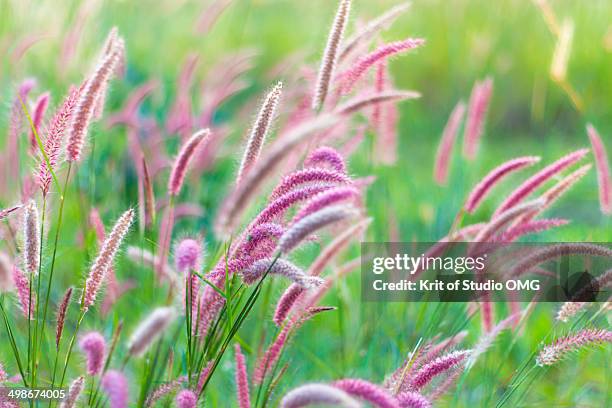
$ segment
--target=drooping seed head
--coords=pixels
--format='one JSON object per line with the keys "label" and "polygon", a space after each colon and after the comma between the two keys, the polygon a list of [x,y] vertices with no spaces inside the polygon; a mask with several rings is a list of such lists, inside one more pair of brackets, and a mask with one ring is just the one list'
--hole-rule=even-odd
{"label": "drooping seed head", "polygon": [[79,346],[86,356],[87,370],[87,375],[94,376],[100,374],[103,367],[106,356],[106,342],[102,334],[95,332],[89,332],[83,336],[79,342]]}
{"label": "drooping seed head", "polygon": [[400,408],[399,404],[395,398],[388,393],[388,391],[377,385],[362,379],[342,379],[333,383],[332,385],[354,397],[367,401],[374,406],[382,408]]}
{"label": "drooping seed head", "polygon": [[201,243],[194,239],[190,238],[186,238],[181,240],[175,247],[175,265],[178,272],[182,273],[190,271],[200,272],[203,258],[203,248]]}
{"label": "drooping seed head", "polygon": [[325,166],[338,173],[346,174],[346,165],[344,159],[337,150],[326,146],[318,148],[311,152],[304,162],[304,167],[323,167]]}
{"label": "drooping seed head", "polygon": [[62,335],[66,316],[68,307],[72,296],[73,288],[69,287],[66,291],[58,307],[56,317],[56,338],[55,336],[56,347],[59,351],[59,344],[61,340]]}
{"label": "drooping seed head", "polygon": [[114,72],[123,52],[124,46],[123,39],[119,38],[113,42],[112,49],[108,52],[103,54],[94,73],[87,80],[85,86],[79,97],[74,114],[71,120],[68,129],[67,160],[71,162],[76,162],[80,161],[87,133],[90,125],[94,117],[96,107],[106,91],[108,81]]}
{"label": "drooping seed head", "polygon": [[204,140],[209,138],[210,134],[210,129],[202,129],[192,135],[190,139],[183,145],[173,165],[168,183],[168,193],[172,196],[177,196],[180,192],[187,172],[190,164],[199,147]]}
{"label": "drooping seed head", "polygon": [[176,404],[177,408],[195,408],[197,404],[197,395],[192,391],[188,389],[182,389],[177,395],[175,399]]}
{"label": "drooping seed head", "polygon": [[291,280],[305,288],[315,287],[322,283],[322,279],[315,277],[306,275],[303,270],[292,263],[283,259],[276,259],[266,258],[255,262],[248,268],[242,271],[242,275],[243,281],[247,284],[252,284],[264,276],[266,272],[270,274],[283,276]]}
{"label": "drooping seed head", "polygon": [[494,216],[498,215],[519,203],[527,197],[541,185],[568,167],[580,160],[588,153],[588,149],[580,149],[561,158],[538,172],[524,182],[510,194],[494,212]]}
{"label": "drooping seed head", "polygon": [[409,38],[405,40],[385,44],[372,52],[362,57],[357,61],[346,71],[340,74],[341,81],[340,90],[345,94],[349,93],[356,83],[367,71],[370,68],[380,61],[388,58],[393,55],[415,49],[423,45],[425,40],[418,38]]}
{"label": "drooping seed head", "polygon": [[278,82],[274,87],[267,95],[261,107],[250,134],[243,156],[237,176],[237,184],[251,168],[258,159],[266,137],[269,132],[270,128],[275,116],[282,92],[282,82]]}
{"label": "drooping seed head", "polygon": [[493,90],[493,79],[489,77],[484,80],[475,84],[470,97],[464,135],[464,139],[463,152],[465,157],[469,159],[474,159],[479,146],[479,142],[483,132],[485,120]]}
{"label": "drooping seed head", "polygon": [[30,135],[31,147],[33,151],[38,151],[38,142],[36,138],[37,134],[40,138],[40,129],[43,122],[44,118],[49,102],[50,98],[50,94],[47,92],[41,94],[35,103],[33,112],[32,117],[32,122],[34,129],[30,129]]}
{"label": "drooping seed head", "polygon": [[115,370],[109,370],[104,376],[101,383],[104,390],[108,397],[110,408],[127,408],[129,396],[128,383],[127,379],[123,373]]}
{"label": "drooping seed head", "polygon": [[236,364],[235,381],[237,389],[237,396],[239,408],[251,408],[250,396],[248,379],[245,358],[241,351],[240,346],[236,343],[235,350],[235,358]]}
{"label": "drooping seed head", "polygon": [[85,294],[83,299],[82,308],[85,311],[94,304],[95,300],[100,289],[105,280],[106,275],[114,260],[118,250],[129,229],[134,217],[134,210],[130,209],[123,214],[118,220],[110,233],[102,245],[99,253],[92,266],[88,277],[85,284]]}
{"label": "drooping seed head", "polygon": [[382,92],[357,96],[349,100],[343,104],[337,107],[335,111],[340,115],[348,115],[359,111],[370,106],[378,104],[396,102],[404,100],[416,99],[421,97],[420,93],[414,91],[394,90],[390,90]]}
{"label": "drooping seed head", "polygon": [[327,43],[323,55],[318,75],[312,103],[313,110],[319,110],[324,104],[327,97],[337,62],[338,56],[338,52],[346,26],[348,22],[350,12],[351,0],[340,0],[337,12],[327,40]]}
{"label": "drooping seed head", "polygon": [[584,329],[570,334],[555,340],[554,342],[548,345],[544,346],[536,358],[536,364],[540,366],[549,366],[558,362],[570,353],[581,349],[587,346],[612,342],[612,331],[601,329]]}
{"label": "drooping seed head", "polygon": [[361,407],[360,403],[345,392],[336,387],[325,384],[312,383],[303,385],[292,390],[285,394],[280,403],[280,408],[300,408],[312,405],[319,405],[334,406],[344,408],[356,408]]}
{"label": "drooping seed head", "polygon": [[479,205],[487,196],[492,189],[494,187],[506,177],[514,172],[537,163],[540,161],[540,157],[534,156],[528,156],[524,157],[519,157],[506,162],[492,170],[477,184],[469,195],[464,208],[467,212],[472,213],[477,209]]}
{"label": "drooping seed head", "polygon": [[434,169],[434,180],[440,185],[445,184],[448,176],[448,170],[450,166],[451,156],[455,142],[459,127],[465,114],[465,104],[463,101],[459,101],[451,113],[444,129],[436,154]]}
{"label": "drooping seed head", "polygon": [[612,215],[612,180],[610,170],[610,166],[603,141],[595,128],[591,124],[587,124],[587,129],[588,135],[592,146],[596,164],[599,189],[600,208],[603,214],[608,215]]}
{"label": "drooping seed head", "polygon": [[422,366],[414,375],[410,383],[413,388],[418,390],[422,388],[430,382],[435,377],[451,369],[464,361],[470,354],[472,350],[461,350],[449,353],[430,362]]}
{"label": "drooping seed head", "polygon": [[397,395],[397,399],[401,407],[412,408],[431,408],[432,406],[431,402],[427,398],[421,394],[416,392],[406,391]]}
{"label": "drooping seed head", "polygon": [[133,333],[128,343],[128,350],[130,354],[138,356],[142,355],[173,321],[176,316],[174,309],[170,307],[159,307],[152,312],[145,320],[140,323]]}
{"label": "drooping seed head", "polygon": [[10,260],[8,256],[4,253],[0,251],[0,292],[8,292],[14,286],[12,274],[12,265]]}
{"label": "drooping seed head", "polygon": [[288,229],[279,240],[278,247],[279,251],[284,254],[288,253],[299,245],[312,234],[320,229],[324,228],[357,215],[356,210],[350,207],[344,206],[331,206],[310,214],[299,220]]}
{"label": "drooping seed head", "polygon": [[69,387],[67,395],[63,402],[61,403],[60,408],[71,408],[75,407],[78,400],[80,396],[84,386],[84,377],[80,376],[73,381]]}
{"label": "drooping seed head", "polygon": [[34,200],[30,200],[24,209],[23,236],[24,241],[23,252],[23,264],[26,273],[34,275],[38,274],[40,258],[40,230],[38,209]]}

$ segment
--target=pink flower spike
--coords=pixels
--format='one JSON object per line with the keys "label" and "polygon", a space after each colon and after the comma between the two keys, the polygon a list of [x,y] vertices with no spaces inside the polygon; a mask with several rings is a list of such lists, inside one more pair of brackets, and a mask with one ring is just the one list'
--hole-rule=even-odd
{"label": "pink flower spike", "polygon": [[73,114],[82,89],[72,87],[68,95],[64,100],[62,104],[51,119],[43,144],[49,163],[47,163],[42,156],[40,159],[39,169],[37,177],[39,185],[44,195],[48,194],[52,179],[51,170],[55,170],[60,161],[60,150],[63,146],[65,133]]}
{"label": "pink flower spike", "polygon": [[431,381],[435,377],[445,372],[458,365],[471,354],[471,350],[461,350],[459,351],[451,352],[426,364],[417,371],[411,381],[411,386],[416,389],[421,389]]}
{"label": "pink flower spike", "polygon": [[458,130],[465,113],[465,104],[463,101],[459,101],[453,110],[444,129],[440,143],[437,150],[434,169],[434,180],[440,185],[446,184],[451,160],[451,156]]}
{"label": "pink flower spike", "polygon": [[110,233],[102,245],[98,255],[93,264],[85,284],[85,293],[82,304],[82,309],[85,311],[94,304],[96,298],[99,291],[105,280],[108,271],[112,264],[121,244],[127,233],[134,217],[134,210],[130,209],[123,214],[118,220]]}
{"label": "pink flower spike", "polygon": [[23,264],[25,268],[25,272],[31,275],[37,276],[40,264],[40,247],[41,243],[39,217],[38,209],[34,200],[30,200],[24,208],[23,231],[24,246],[23,247]]}
{"label": "pink flower spike", "polygon": [[538,172],[524,182],[508,196],[500,206],[494,211],[494,216],[496,216],[512,207],[516,205],[524,199],[541,185],[565,169],[583,158],[588,153],[588,149],[580,149],[561,158]]}
{"label": "pink flower spike", "polygon": [[343,157],[334,149],[330,147],[324,146],[316,149],[307,157],[304,163],[304,167],[322,167],[322,165],[326,165],[329,169],[338,172],[336,173],[346,174],[346,165]]}
{"label": "pink flower spike", "polygon": [[276,187],[271,194],[272,199],[278,198],[284,194],[293,190],[302,185],[323,184],[352,184],[351,179],[345,174],[330,170],[319,168],[309,168],[297,171],[289,175],[284,177],[277,187]]}
{"label": "pink flower spike", "polygon": [[262,384],[265,377],[271,374],[272,369],[280,357],[282,351],[287,341],[289,333],[290,325],[287,325],[279,334],[271,345],[257,363],[253,373],[253,383],[257,385]]}
{"label": "pink flower spike", "polygon": [[84,377],[80,376],[72,382],[68,390],[67,396],[66,396],[65,400],[61,403],[60,408],[74,408],[80,396],[84,386]]}
{"label": "pink flower spike", "polygon": [[168,183],[168,191],[171,196],[177,196],[180,192],[189,166],[198,148],[202,142],[210,136],[210,129],[202,129],[192,135],[190,139],[183,145],[174,163]]}
{"label": "pink flower spike", "polygon": [[312,383],[303,385],[288,392],[282,399],[280,405],[281,408],[300,408],[312,405],[319,405],[332,406],[344,408],[357,408],[362,407],[360,403],[345,392],[336,387],[325,384]]}
{"label": "pink flower spike", "polygon": [[[46,92],[40,95],[35,104],[32,116],[32,120],[36,133],[40,138],[40,129],[49,103],[50,97],[49,92]],[[34,130],[30,129],[30,135],[31,147],[33,151],[39,151],[38,142],[34,133]]]}
{"label": "pink flower spike", "polygon": [[433,406],[429,400],[419,393],[415,392],[405,391],[407,392],[403,392],[397,396],[397,400],[402,408],[430,408]]}
{"label": "pink flower spike", "polygon": [[17,293],[19,301],[24,317],[33,319],[33,312],[36,300],[35,295],[33,292],[30,299],[30,283],[28,277],[15,265],[13,265],[13,280]]}
{"label": "pink flower spike", "polygon": [[242,272],[243,281],[247,284],[253,284],[265,274],[269,270],[268,274],[280,275],[285,277],[305,288],[309,288],[319,286],[322,282],[321,278],[306,275],[303,270],[302,270],[290,262],[283,259],[276,259],[275,263],[272,258],[265,258],[254,263],[247,269]]}
{"label": "pink flower spike", "polygon": [[309,215],[321,210],[326,207],[348,201],[357,201],[361,195],[360,191],[353,187],[348,186],[346,187],[337,187],[321,192],[309,200],[299,211],[290,222],[290,225],[292,225]]}
{"label": "pink flower spike", "polygon": [[374,406],[381,408],[400,408],[400,406],[396,399],[391,396],[386,390],[376,385],[365,380],[357,379],[343,379],[333,383],[332,385],[351,395],[369,402]]}
{"label": "pink flower spike", "polygon": [[170,307],[158,307],[144,320],[138,325],[132,334],[128,342],[128,350],[131,355],[141,356],[168,327],[173,321],[176,316],[174,309]]}
{"label": "pink flower spike", "polygon": [[524,222],[510,228],[500,235],[498,242],[512,242],[525,235],[541,232],[553,228],[565,225],[569,223],[569,220],[563,219],[542,219],[538,220],[532,220]]}
{"label": "pink flower spike", "polygon": [[544,346],[536,358],[536,364],[540,366],[550,366],[560,361],[569,353],[590,345],[595,345],[605,343],[612,343],[612,331],[601,329],[586,329],[571,333],[569,335],[562,337],[556,340],[551,344]]}
{"label": "pink flower spike", "polygon": [[239,408],[250,408],[251,406],[249,388],[245,358],[241,351],[240,347],[237,343],[235,346],[235,354],[236,366],[235,381],[237,389],[238,402]]}
{"label": "pink flower spike", "polygon": [[76,162],[80,161],[87,132],[91,123],[94,118],[94,114],[99,102],[106,90],[107,84],[114,72],[123,52],[124,43],[122,39],[118,38],[114,43],[111,51],[103,55],[95,71],[87,80],[83,90],[79,95],[79,99],[68,130],[67,159],[71,162]]}
{"label": "pink flower spike", "polygon": [[465,157],[471,160],[474,159],[478,149],[479,141],[483,132],[485,119],[493,89],[493,79],[488,76],[485,80],[477,82],[474,86],[470,98],[468,112],[464,135],[464,139],[463,152]]}
{"label": "pink flower spike", "polygon": [[600,207],[603,214],[608,215],[612,215],[612,182],[608,158],[605,147],[599,134],[592,124],[588,124],[587,129],[588,135],[592,146],[596,164],[597,173],[599,188]]}
{"label": "pink flower spike", "polygon": [[108,396],[110,404],[110,408],[128,408],[128,403],[129,395],[127,378],[121,372],[114,370],[109,370],[104,376],[101,383],[104,390]]}
{"label": "pink flower spike", "polygon": [[335,71],[338,58],[338,53],[342,40],[345,29],[349,19],[351,0],[340,0],[337,12],[329,34],[319,70],[316,85],[312,102],[312,108],[316,111],[323,107],[328,94],[331,82]]}
{"label": "pink flower spike", "polygon": [[186,389],[182,389],[177,395],[175,400],[177,408],[195,408],[197,405],[197,395],[193,391]]}
{"label": "pink flower spike", "polygon": [[280,327],[296,302],[304,292],[305,290],[303,287],[295,283],[293,283],[287,288],[278,301],[274,314],[273,321],[276,325],[276,326]]}
{"label": "pink flower spike", "polygon": [[343,94],[348,94],[356,83],[370,67],[383,60],[393,55],[414,49],[421,46],[425,43],[425,39],[415,38],[409,38],[405,40],[389,43],[382,46],[369,54],[362,57],[350,68],[346,71],[340,74],[341,81],[340,89]]}
{"label": "pink flower spike", "polygon": [[473,213],[494,187],[506,177],[512,173],[526,167],[531,166],[540,161],[540,157],[534,156],[526,156],[513,159],[506,162],[490,171],[474,188],[468,197],[464,209],[469,213]]}
{"label": "pink flower spike", "polygon": [[100,374],[103,367],[106,356],[106,343],[104,338],[99,332],[91,332],[84,335],[79,342],[79,346],[86,356],[87,360],[87,375],[94,376]]}

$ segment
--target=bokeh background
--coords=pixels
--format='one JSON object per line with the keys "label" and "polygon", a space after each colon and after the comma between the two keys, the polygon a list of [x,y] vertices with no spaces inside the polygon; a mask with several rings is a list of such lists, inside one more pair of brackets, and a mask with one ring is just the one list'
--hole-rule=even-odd
{"label": "bokeh background", "polygon": [[[401,104],[398,158],[396,165],[378,165],[373,156],[374,137],[370,133],[349,162],[350,172],[359,177],[374,175],[378,179],[368,190],[367,209],[374,220],[367,235],[368,240],[434,241],[446,234],[471,187],[494,166],[519,155],[540,155],[545,164],[575,149],[588,146],[585,124],[594,123],[608,147],[612,149],[612,19],[612,2],[604,0],[581,1],[555,0],[548,1],[558,20],[571,19],[576,27],[568,68],[568,80],[580,99],[575,100],[548,75],[556,41],[537,2],[525,0],[414,0],[411,9],[381,36],[386,41],[423,36],[427,46],[393,60],[390,66],[398,88],[419,90],[423,98]],[[216,81],[207,72],[229,51],[249,48],[258,54],[247,76],[248,86],[215,112],[214,123],[230,125],[231,133],[220,152],[218,164],[197,180],[191,180],[183,195],[206,209],[202,217],[187,220],[176,229],[203,234],[213,252],[218,244],[210,229],[219,203],[229,190],[241,151],[239,147],[261,94],[276,81],[292,75],[275,67],[289,58],[317,67],[337,2],[327,0],[234,0],[210,30],[200,34],[195,28],[208,4],[203,1],[60,1],[0,0],[0,52],[3,56],[0,77],[0,129],[8,129],[8,115],[17,83],[28,76],[39,81],[34,93],[50,90],[55,104],[70,84],[81,82],[111,26],[117,26],[127,43],[126,77],[113,81],[106,112],[118,111],[133,88],[154,77],[162,83],[141,110],[162,122],[175,96],[177,76],[188,54],[200,55],[195,78]],[[467,319],[464,304],[367,304],[360,301],[358,272],[339,284],[325,302],[340,308],[305,324],[284,357],[292,363],[277,393],[308,381],[325,381],[340,377],[360,377],[379,382],[398,365],[421,338],[452,334],[463,328],[470,333],[464,344],[471,345],[480,337],[479,319]],[[491,349],[460,381],[456,390],[439,403],[443,406],[494,406],[504,392],[514,372],[530,359],[542,340],[569,330],[553,324],[555,305],[539,305],[520,331],[503,333]],[[543,373],[534,383],[523,385],[520,406],[569,406],[600,407],[612,405],[612,349],[586,351]],[[95,149],[80,168],[75,190],[110,216],[137,202],[136,175],[128,156],[125,128],[107,130],[101,123],[94,128]],[[468,100],[474,82],[489,75],[494,79],[494,92],[479,156],[474,162],[464,162],[458,150],[454,156],[448,186],[434,184],[432,170],[436,147],[450,111],[459,100]],[[550,217],[570,217],[572,224],[530,239],[548,241],[611,241],[612,220],[599,212],[596,173],[592,171],[548,213]],[[249,343],[256,344],[260,335],[271,337],[270,307],[285,286],[273,282],[267,288],[258,312],[240,333]],[[151,283],[143,280],[137,296],[124,297],[108,320],[109,331],[113,319],[140,320],[142,308],[161,295]],[[394,1],[354,0],[351,30],[398,2]],[[225,406],[226,390],[233,389],[232,362],[227,358],[207,399],[217,406]],[[525,178],[523,172],[499,189],[469,221],[485,219],[514,184]],[[82,28],[74,55],[63,65],[58,62],[66,32],[80,23]],[[68,242],[62,248],[62,270],[80,270],[88,260]],[[66,210],[73,229],[86,215],[74,199]],[[140,272],[120,258],[117,273],[138,279]],[[610,327],[609,317],[604,314],[591,321],[586,316],[581,323]],[[298,256],[306,264],[319,249],[309,247]],[[0,206],[8,205],[19,197],[8,193],[0,199]],[[36,41],[22,56],[19,48],[30,41]],[[10,177],[14,192],[18,190],[19,177]],[[177,140],[168,139],[169,150],[176,150]],[[357,246],[346,255],[346,260],[358,255]],[[0,357],[9,358],[1,339]],[[1,131],[0,146],[4,146],[6,131]]]}

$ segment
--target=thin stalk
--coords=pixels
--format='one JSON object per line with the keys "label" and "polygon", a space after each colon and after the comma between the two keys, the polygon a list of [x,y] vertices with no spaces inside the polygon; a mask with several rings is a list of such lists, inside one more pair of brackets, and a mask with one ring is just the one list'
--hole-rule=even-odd
{"label": "thin stalk", "polygon": [[3,319],[9,340],[12,349],[19,369],[22,380],[25,386],[28,387],[29,384],[26,378],[19,353],[19,350],[16,344],[12,329],[11,330],[10,324],[3,305],[4,301],[4,295],[0,299],[0,310],[2,314]]}
{"label": "thin stalk", "polygon": [[[49,302],[55,266],[59,238],[63,216],[65,199],[65,195],[71,171],[72,164],[70,161],[60,198],[60,204],[56,231],[54,239],[54,247],[52,256],[49,276],[46,294],[45,295],[45,305],[43,310],[42,327],[43,333],[45,329]],[[53,376],[55,378],[55,370]]]}

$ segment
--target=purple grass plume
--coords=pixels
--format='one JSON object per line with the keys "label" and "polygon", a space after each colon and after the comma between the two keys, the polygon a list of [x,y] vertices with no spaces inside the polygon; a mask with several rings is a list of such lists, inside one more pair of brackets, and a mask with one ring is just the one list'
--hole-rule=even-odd
{"label": "purple grass plume", "polygon": [[461,123],[465,114],[466,107],[464,101],[459,101],[451,113],[443,132],[439,145],[437,149],[434,167],[434,179],[438,185],[445,185],[448,178],[448,174],[451,162],[451,158],[452,152],[458,132]]}
{"label": "purple grass plume", "polygon": [[33,319],[33,313],[36,302],[36,298],[35,293],[30,294],[30,282],[28,277],[15,265],[13,265],[13,273],[12,277],[16,289],[19,302],[22,311],[25,318]]}
{"label": "purple grass plume", "polygon": [[208,139],[210,135],[210,129],[201,129],[193,134],[181,148],[177,157],[174,162],[170,175],[168,183],[168,193],[172,196],[176,196],[179,194],[184,182],[184,180],[190,164],[197,151],[197,150],[204,140]]}
{"label": "purple grass plume", "polygon": [[292,263],[283,259],[278,259],[266,258],[255,262],[247,269],[242,271],[242,275],[243,281],[247,284],[252,284],[264,276],[266,273],[283,276],[291,280],[297,284],[305,288],[310,288],[318,286],[323,282],[321,278],[306,275],[303,270]]}
{"label": "purple grass plume", "polygon": [[239,408],[251,408],[250,395],[245,357],[242,352],[240,347],[237,343],[234,350],[236,363],[235,380],[237,391],[237,397]]}
{"label": "purple grass plume", "polygon": [[385,44],[381,46],[372,52],[362,57],[353,64],[347,71],[340,74],[341,80],[340,88],[342,93],[347,94],[351,91],[355,84],[367,71],[370,68],[381,61],[390,57],[396,54],[412,50],[421,46],[425,43],[425,39],[415,38],[408,38],[408,39]]}
{"label": "purple grass plume", "polygon": [[202,263],[204,251],[202,245],[198,240],[190,238],[185,238],[178,242],[175,248],[175,267],[178,272],[183,273],[190,271],[200,272]]}
{"label": "purple grass plume", "polygon": [[73,287],[69,287],[62,298],[62,300],[58,306],[56,316],[56,333],[55,337],[56,349],[59,350],[59,346],[62,336],[63,331],[68,308],[70,303],[73,291]]}
{"label": "purple grass plume", "polygon": [[377,385],[362,379],[343,379],[334,382],[332,385],[342,390],[350,395],[369,402],[374,406],[381,408],[399,408],[400,406],[396,399],[392,396],[384,389]]}
{"label": "purple grass plume", "polygon": [[477,209],[480,204],[488,195],[493,188],[505,178],[514,172],[537,163],[540,161],[540,157],[534,156],[526,156],[510,160],[493,169],[477,184],[469,195],[464,206],[465,211],[472,213]]}
{"label": "purple grass plume", "polygon": [[100,374],[104,364],[106,356],[106,342],[101,333],[93,331],[83,335],[79,342],[79,346],[85,355],[86,357],[86,371],[88,375],[93,376]]}
{"label": "purple grass plume", "polygon": [[319,70],[314,95],[312,102],[312,108],[316,111],[323,107],[329,92],[331,84],[338,58],[338,53],[349,18],[351,4],[351,0],[340,0],[337,12],[329,34]]}
{"label": "purple grass plume", "polygon": [[612,342],[612,331],[601,329],[584,329],[579,331],[571,333],[567,335],[557,339],[552,343],[543,347],[536,358],[536,364],[539,366],[550,366],[560,361],[568,354],[572,352],[577,351],[585,347],[595,345]]}
{"label": "purple grass plume", "polygon": [[109,370],[104,376],[101,383],[102,384],[102,388],[105,392],[107,394],[110,408],[127,408],[128,406],[129,395],[128,382],[124,374],[115,370]]}
{"label": "purple grass plume", "polygon": [[41,242],[39,216],[38,210],[34,200],[30,200],[24,208],[23,219],[23,237],[24,241],[23,248],[23,260],[24,272],[36,276],[38,272],[40,264],[40,248]]}
{"label": "purple grass plume", "polygon": [[587,130],[588,134],[594,154],[597,172],[599,191],[600,207],[603,214],[608,215],[612,215],[612,181],[609,162],[605,147],[601,138],[597,131],[592,124],[587,124]]}
{"label": "purple grass plume", "polygon": [[356,216],[358,213],[354,208],[346,206],[339,205],[327,207],[306,216],[295,223],[283,234],[278,243],[278,249],[282,254],[286,254],[290,252],[306,240],[310,236],[317,231],[321,229]]}
{"label": "purple grass plume", "polygon": [[470,98],[465,128],[464,137],[463,153],[465,157],[471,160],[475,158],[484,129],[484,125],[493,89],[493,79],[489,77],[482,81],[477,81],[473,88]]}
{"label": "purple grass plume", "polygon": [[107,84],[114,72],[123,54],[124,44],[123,39],[118,38],[112,44],[111,49],[103,54],[94,72],[86,81],[85,86],[80,94],[76,107],[68,128],[67,159],[70,162],[77,162],[81,160],[87,133],[91,123],[94,118],[95,111],[100,99],[103,98],[107,88]]}
{"label": "purple grass plume", "polygon": [[32,124],[35,129],[30,129],[30,137],[31,147],[32,151],[36,151],[39,149],[38,145],[38,141],[36,135],[40,136],[40,131],[48,105],[50,100],[50,96],[49,92],[44,92],[46,93],[41,94],[35,103],[32,115]]}
{"label": "purple grass plume", "polygon": [[244,176],[251,168],[258,159],[267,135],[269,132],[277,110],[282,92],[282,82],[278,82],[267,95],[261,107],[250,134],[237,175],[237,183],[240,183]]}
{"label": "purple grass plume", "polygon": [[175,310],[170,307],[159,307],[154,310],[147,318],[138,325],[129,339],[127,347],[130,354],[138,356],[142,355],[153,343],[168,327],[172,322],[176,316]]}
{"label": "purple grass plume", "polygon": [[341,174],[346,174],[346,166],[345,161],[341,154],[336,149],[326,146],[322,146],[311,152],[304,162],[304,168],[315,167],[322,167],[327,168]]}
{"label": "purple grass plume", "polygon": [[197,395],[192,391],[188,389],[184,389],[177,393],[175,400],[177,408],[196,408],[197,404]]}
{"label": "purple grass plume", "polygon": [[405,391],[396,396],[401,408],[431,408],[432,406],[431,402],[425,397],[419,393],[409,391]]}
{"label": "purple grass plume", "polygon": [[85,293],[83,298],[82,307],[83,311],[87,311],[94,303],[101,287],[105,282],[106,275],[114,260],[118,250],[132,223],[134,218],[134,209],[129,209],[120,217],[102,245],[98,255],[93,264],[85,284]]}
{"label": "purple grass plume", "polygon": [[433,380],[433,378],[446,372],[462,363],[465,359],[469,357],[471,350],[459,350],[447,354],[437,358],[434,360],[425,364],[415,372],[410,382],[410,386],[415,389],[418,390],[422,388]]}
{"label": "purple grass plume", "polygon": [[538,172],[524,182],[512,192],[494,212],[494,216],[498,215],[503,212],[516,205],[527,197],[541,185],[568,167],[580,160],[588,153],[588,149],[580,149],[561,158]]}
{"label": "purple grass plume", "polygon": [[361,407],[361,404],[347,393],[336,387],[325,384],[312,383],[303,385],[292,390],[285,394],[280,403],[280,408],[300,408],[312,405],[324,405],[345,408],[356,408]]}
{"label": "purple grass plume", "polygon": [[83,376],[80,376],[73,381],[69,387],[65,400],[61,403],[60,408],[71,408],[75,407],[78,400],[84,387],[84,383],[85,381]]}

